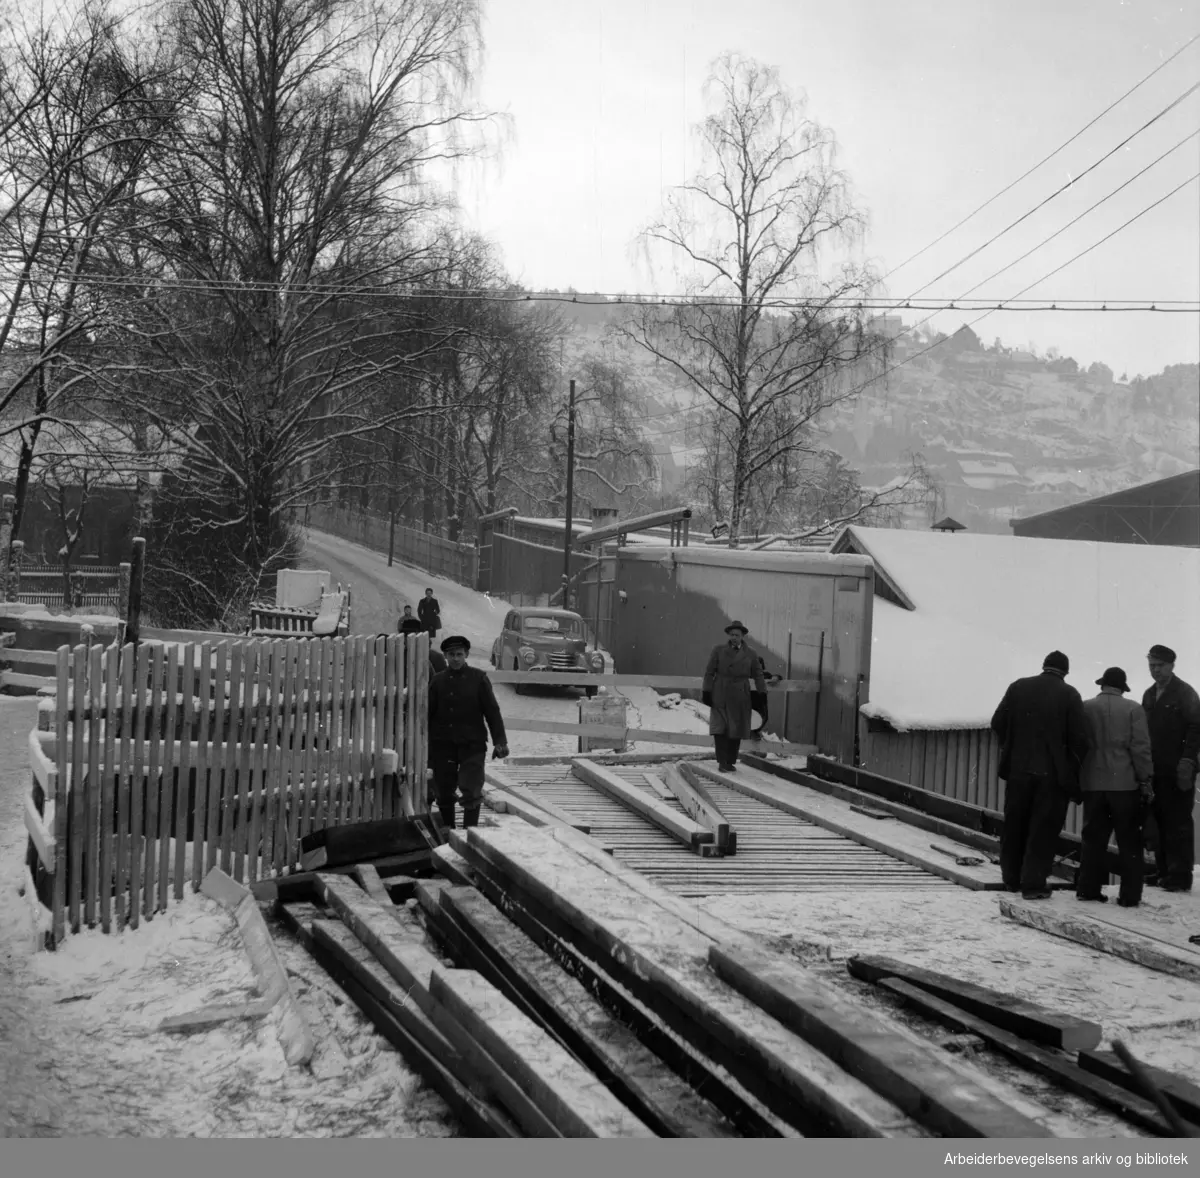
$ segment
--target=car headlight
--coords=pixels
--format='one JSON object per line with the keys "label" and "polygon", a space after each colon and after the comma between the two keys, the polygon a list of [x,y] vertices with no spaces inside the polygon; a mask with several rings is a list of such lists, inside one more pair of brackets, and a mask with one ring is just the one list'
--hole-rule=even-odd
{"label": "car headlight", "polygon": [[533,665],[537,660],[536,652],[530,648],[527,647],[520,650],[520,656],[523,662],[527,665]]}
{"label": "car headlight", "polygon": [[594,672],[602,672],[604,668],[604,657],[600,652],[596,651],[589,656],[590,664]]}

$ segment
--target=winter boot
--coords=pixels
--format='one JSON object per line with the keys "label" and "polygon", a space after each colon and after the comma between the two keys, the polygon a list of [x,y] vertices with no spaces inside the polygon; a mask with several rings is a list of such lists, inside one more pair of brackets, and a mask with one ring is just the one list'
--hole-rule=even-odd
{"label": "winter boot", "polygon": [[469,808],[464,807],[463,814],[463,825],[464,829],[478,826],[480,812],[480,808],[477,806]]}
{"label": "winter boot", "polygon": [[449,807],[440,805],[439,804],[438,809],[442,822],[447,829],[454,829],[455,825],[455,807],[452,803]]}

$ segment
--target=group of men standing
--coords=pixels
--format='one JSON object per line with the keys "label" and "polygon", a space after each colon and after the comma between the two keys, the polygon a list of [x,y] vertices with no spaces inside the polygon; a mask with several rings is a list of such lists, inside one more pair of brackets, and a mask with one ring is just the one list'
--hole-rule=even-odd
{"label": "group of men standing", "polygon": [[[1004,884],[1028,899],[1047,899],[1049,875],[1068,806],[1073,801],[1083,804],[1082,856],[1076,882],[1076,896],[1083,901],[1108,902],[1101,888],[1108,874],[1108,843],[1115,833],[1120,867],[1119,905],[1137,907],[1146,882],[1173,892],[1190,891],[1193,883],[1195,785],[1200,747],[1200,695],[1174,673],[1176,653],[1164,645],[1153,645],[1146,656],[1152,683],[1138,704],[1124,697],[1131,691],[1123,668],[1110,666],[1096,682],[1101,692],[1087,702],[1065,681],[1070,669],[1068,657],[1058,650],[1047,655],[1040,674],[1011,683],[990,722],[1001,741],[999,775],[1006,783],[1000,858]],[[1144,828],[1151,823],[1156,872],[1144,876]]]}

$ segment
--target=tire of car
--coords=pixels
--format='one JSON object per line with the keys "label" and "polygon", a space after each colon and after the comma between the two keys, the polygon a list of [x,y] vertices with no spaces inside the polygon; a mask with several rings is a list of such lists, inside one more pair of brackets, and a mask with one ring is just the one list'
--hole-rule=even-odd
{"label": "tire of car", "polygon": [[587,698],[592,698],[596,696],[598,692],[598,687],[593,686],[585,687],[585,693]]}

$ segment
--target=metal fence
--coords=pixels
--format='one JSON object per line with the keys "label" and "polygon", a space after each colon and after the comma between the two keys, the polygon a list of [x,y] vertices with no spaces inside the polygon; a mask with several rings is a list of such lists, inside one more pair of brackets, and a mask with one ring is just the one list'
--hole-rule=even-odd
{"label": "metal fence", "polygon": [[305,517],[306,526],[351,540],[375,551],[387,554],[390,549],[390,541],[394,540],[393,554],[397,561],[447,578],[475,589],[478,572],[478,554],[474,545],[452,541],[428,532],[396,524],[393,539],[389,517],[367,512],[313,506],[306,509]]}

